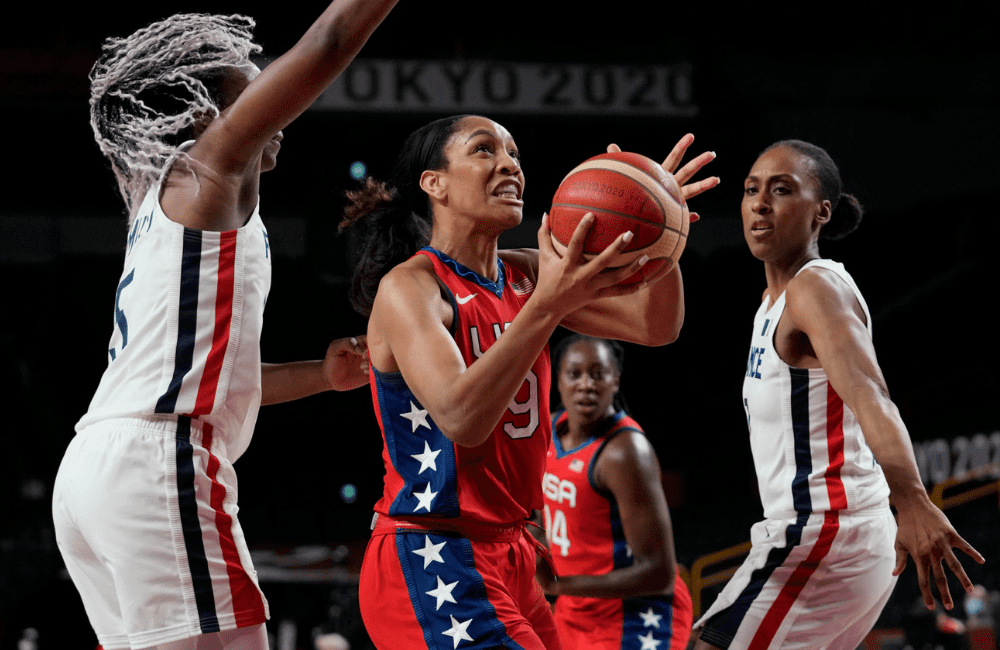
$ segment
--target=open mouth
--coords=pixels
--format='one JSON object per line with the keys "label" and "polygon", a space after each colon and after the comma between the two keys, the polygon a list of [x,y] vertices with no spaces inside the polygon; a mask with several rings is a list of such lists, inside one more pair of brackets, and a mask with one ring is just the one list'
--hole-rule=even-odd
{"label": "open mouth", "polygon": [[517,183],[511,182],[507,182],[499,185],[493,193],[493,195],[503,199],[515,201],[520,201],[520,187]]}

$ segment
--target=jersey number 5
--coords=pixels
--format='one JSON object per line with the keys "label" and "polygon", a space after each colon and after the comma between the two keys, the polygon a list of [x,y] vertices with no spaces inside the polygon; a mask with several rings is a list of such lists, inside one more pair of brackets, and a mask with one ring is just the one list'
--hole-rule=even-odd
{"label": "jersey number 5", "polygon": [[[134,268],[120,283],[117,288],[115,302],[115,317],[116,325],[121,335],[121,348],[126,347],[128,342],[128,324],[126,316],[121,307],[121,297],[123,290],[134,280]],[[113,362],[116,357],[116,351],[115,347],[110,347],[109,353]]]}

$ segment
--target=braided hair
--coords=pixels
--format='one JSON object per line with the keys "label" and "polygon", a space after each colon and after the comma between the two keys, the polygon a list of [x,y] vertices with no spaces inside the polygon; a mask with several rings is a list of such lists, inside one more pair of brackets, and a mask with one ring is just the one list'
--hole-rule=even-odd
{"label": "braided hair", "polygon": [[420,177],[425,170],[446,170],[448,165],[444,152],[445,146],[458,127],[459,122],[468,115],[457,115],[433,121],[410,134],[402,147],[387,183],[367,177],[360,189],[346,192],[348,202],[338,231],[352,229],[359,235],[355,247],[360,261],[353,271],[349,289],[349,297],[355,310],[366,316],[370,315],[380,280],[387,273],[429,243],[433,219],[429,196],[419,187]]}
{"label": "braided hair", "polygon": [[777,142],[766,148],[761,155],[777,148],[789,148],[806,157],[809,161],[810,173],[818,183],[821,198],[831,202],[831,219],[820,229],[820,238],[832,240],[839,240],[854,231],[861,222],[864,212],[863,207],[855,196],[843,192],[841,177],[837,166],[825,149],[804,141],[791,139]]}
{"label": "braided hair", "polygon": [[108,38],[104,44],[101,55],[90,72],[91,92],[90,103],[91,125],[99,148],[110,161],[120,192],[132,219],[148,188],[160,179],[173,160],[182,153],[178,146],[191,137],[195,123],[216,118],[222,108],[222,83],[227,69],[247,69],[251,53],[261,52],[261,47],[252,41],[253,19],[239,15],[178,14],[149,25],[124,38]]}

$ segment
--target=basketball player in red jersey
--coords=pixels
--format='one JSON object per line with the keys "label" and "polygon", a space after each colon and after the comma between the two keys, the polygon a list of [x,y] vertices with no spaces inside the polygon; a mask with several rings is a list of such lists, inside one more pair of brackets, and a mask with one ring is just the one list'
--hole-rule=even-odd
{"label": "basketball player in red jersey", "polygon": [[617,342],[576,335],[561,340],[553,355],[562,409],[553,414],[553,435],[543,483],[545,531],[558,581],[554,579],[546,563],[538,563],[538,580],[547,594],[556,595],[555,617],[564,650],[618,650],[642,647],[676,650],[686,647],[691,628],[692,606],[689,591],[677,573],[670,517],[656,455],[638,423],[628,415],[619,388],[625,353]]}
{"label": "basketball player in red jersey", "polygon": [[[413,133],[404,145],[389,185],[370,180],[351,199],[344,224],[359,229],[360,265],[352,282],[351,296],[357,310],[370,315],[368,343],[373,397],[384,440],[385,485],[361,575],[360,600],[368,632],[378,648],[454,647],[556,649],[560,647],[549,607],[534,579],[534,541],[523,529],[531,511],[542,507],[541,482],[549,439],[548,394],[550,375],[547,340],[558,324],[599,335],[657,346],[674,340],[683,320],[683,288],[678,269],[662,274],[646,288],[624,288],[616,285],[641,267],[642,260],[614,272],[600,273],[631,238],[626,233],[594,260],[582,262],[582,241],[594,218],[585,219],[572,239],[566,257],[555,255],[544,219],[538,234],[539,250],[497,251],[497,236],[521,222],[524,175],[515,141],[505,128],[482,116],[456,116],[432,122]],[[676,173],[681,185],[714,156],[704,153]],[[691,140],[689,135],[674,148],[663,167],[673,173]],[[685,187],[689,197],[716,184],[714,177]]]}

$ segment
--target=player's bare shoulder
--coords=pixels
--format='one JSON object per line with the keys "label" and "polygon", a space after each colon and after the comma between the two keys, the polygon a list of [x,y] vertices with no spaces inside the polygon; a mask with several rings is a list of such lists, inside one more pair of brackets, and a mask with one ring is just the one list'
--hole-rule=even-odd
{"label": "player's bare shoulder", "polygon": [[847,282],[833,271],[822,267],[812,267],[803,270],[790,280],[786,288],[786,308],[793,320],[798,321],[803,319],[826,315],[834,317],[852,312],[865,321],[864,312],[854,292]]}
{"label": "player's bare shoulder", "polygon": [[498,251],[498,255],[501,260],[513,268],[518,270],[528,277],[533,283],[537,283],[538,269],[538,256],[539,254],[537,249],[507,249]]}
{"label": "player's bare shoulder", "polygon": [[599,458],[596,477],[599,484],[605,487],[624,477],[636,478],[643,477],[659,478],[659,465],[655,450],[644,433],[630,428],[616,435],[606,443]]}

